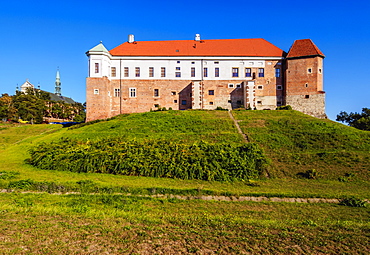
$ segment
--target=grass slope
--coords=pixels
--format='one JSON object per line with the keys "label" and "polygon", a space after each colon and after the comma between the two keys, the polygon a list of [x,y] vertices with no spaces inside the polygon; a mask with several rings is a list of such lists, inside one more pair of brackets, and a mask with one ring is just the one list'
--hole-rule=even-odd
{"label": "grass slope", "polygon": [[[276,178],[255,180],[251,182],[223,182],[128,176],[43,170],[25,164],[24,160],[30,156],[27,150],[41,143],[48,143],[64,138],[74,138],[93,141],[111,137],[118,139],[166,139],[190,144],[195,141],[244,143],[226,112],[212,111],[174,111],[127,115],[74,129],[64,129],[55,125],[0,125],[0,189],[11,188],[20,191],[34,190],[45,191],[38,194],[0,193],[0,249],[2,254],[223,254],[369,254],[369,220],[370,207],[362,208],[350,207],[334,204],[314,204],[259,202],[224,202],[142,197],[142,195],[163,194],[279,196],[284,197],[320,197],[327,198],[353,196],[360,198],[370,198],[368,167],[369,132],[363,132],[326,120],[322,121],[291,111],[240,111],[232,112],[249,139],[261,145],[272,160],[270,175]],[[321,174],[317,179],[298,179],[296,174],[314,168]],[[339,182],[338,176],[343,178],[345,173],[355,173]],[[76,191],[82,194],[66,194],[67,191]],[[110,194],[115,191],[133,195]],[[328,160],[321,159],[327,153]],[[311,159],[305,163],[299,159]]]}

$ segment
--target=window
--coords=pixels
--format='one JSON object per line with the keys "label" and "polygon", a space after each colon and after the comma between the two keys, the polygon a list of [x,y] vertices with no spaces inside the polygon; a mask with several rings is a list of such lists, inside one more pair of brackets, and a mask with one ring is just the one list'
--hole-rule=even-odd
{"label": "window", "polygon": [[276,88],[278,90],[282,90],[282,85],[277,85]]}
{"label": "window", "polygon": [[135,77],[140,77],[140,67],[135,67]]}
{"label": "window", "polygon": [[260,90],[264,88],[262,87],[264,86],[261,85],[257,86],[257,89],[261,89]]}
{"label": "window", "polygon": [[114,96],[116,97],[120,97],[120,89],[114,89]]}
{"label": "window", "polygon": [[165,67],[161,67],[161,77],[166,77],[166,68]]}
{"label": "window", "polygon": [[259,68],[258,71],[258,77],[264,77],[264,68]]}
{"label": "window", "polygon": [[310,68],[308,68],[307,72],[310,73],[312,73],[312,69]]}
{"label": "window", "polygon": [[192,67],[191,70],[191,77],[195,77],[195,67]]}
{"label": "window", "polygon": [[191,64],[195,64],[195,62],[191,62]]}
{"label": "window", "polygon": [[219,69],[217,66],[215,69],[215,77],[219,77]]}
{"label": "window", "polygon": [[177,100],[174,100],[174,103],[177,103]]}
{"label": "window", "polygon": [[234,88],[234,84],[230,83],[228,84],[228,88]]}
{"label": "window", "polygon": [[241,88],[241,84],[239,83],[240,84],[236,84],[236,88]]}
{"label": "window", "polygon": [[178,65],[180,62],[181,61],[177,61]]}
{"label": "window", "polygon": [[182,105],[186,105],[187,103],[187,101],[186,100],[182,100],[181,103]]}
{"label": "window", "polygon": [[124,67],[124,77],[129,77],[129,67]]}
{"label": "window", "polygon": [[239,68],[232,68],[232,77],[239,77]]}
{"label": "window", "polygon": [[257,101],[257,104],[260,105],[262,104],[262,101]]}
{"label": "window", "polygon": [[308,87],[308,83],[306,83],[305,85],[306,89]]}
{"label": "window", "polygon": [[282,102],[281,101],[277,101],[277,106],[281,106],[282,104]]}
{"label": "window", "polygon": [[318,70],[320,74],[322,73],[322,69],[321,68],[319,69]]}
{"label": "window", "polygon": [[159,97],[159,89],[154,89],[154,97]]}
{"label": "window", "polygon": [[176,93],[177,92],[173,91],[172,90],[171,95],[176,95]]}
{"label": "window", "polygon": [[308,99],[309,97],[309,95],[305,95],[305,99]]}
{"label": "window", "polygon": [[159,106],[159,104],[154,104],[154,107],[158,108]]}
{"label": "window", "polygon": [[95,73],[99,73],[99,63],[95,63]]}
{"label": "window", "polygon": [[209,95],[214,95],[214,90],[209,90],[208,93],[209,91]]}
{"label": "window", "polygon": [[204,68],[203,72],[203,76],[206,77],[208,77],[208,68]]}
{"label": "window", "polygon": [[136,97],[136,88],[129,88],[129,97],[133,98]]}
{"label": "window", "polygon": [[175,77],[181,77],[181,72],[175,72]]}
{"label": "window", "polygon": [[251,73],[251,68],[246,68],[245,71],[245,77],[251,77],[252,76]]}
{"label": "window", "polygon": [[181,70],[180,67],[176,67],[176,70]]}
{"label": "window", "polygon": [[213,102],[209,102],[210,106],[211,105],[215,104]]}
{"label": "window", "polygon": [[94,89],[94,94],[99,94],[99,89]]}
{"label": "window", "polygon": [[111,67],[111,75],[112,77],[116,77],[116,67]]}
{"label": "window", "polygon": [[154,67],[149,67],[149,77],[154,77]]}
{"label": "window", "polygon": [[219,62],[217,61],[215,61],[214,64],[219,64]]}
{"label": "window", "polygon": [[275,77],[280,77],[280,69],[278,68],[276,69],[275,70]]}

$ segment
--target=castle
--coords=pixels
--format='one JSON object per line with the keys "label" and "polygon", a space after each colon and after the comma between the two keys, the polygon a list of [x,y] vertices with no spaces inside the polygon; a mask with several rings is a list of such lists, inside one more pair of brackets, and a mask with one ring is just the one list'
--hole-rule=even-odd
{"label": "castle", "polygon": [[128,35],[128,41],[109,51],[100,43],[86,53],[89,60],[89,72],[86,84],[87,121],[107,118],[124,113],[146,112],[161,107],[171,108],[175,110],[198,109],[214,109],[218,107],[229,109],[241,108],[262,109],[275,109],[279,106],[290,105],[294,109],[319,118],[325,118],[325,93],[323,89],[323,60],[325,56],[310,39],[296,40],[287,53],[263,39],[236,39],[202,40],[198,33],[193,40],[155,41],[135,41],[133,35]]}

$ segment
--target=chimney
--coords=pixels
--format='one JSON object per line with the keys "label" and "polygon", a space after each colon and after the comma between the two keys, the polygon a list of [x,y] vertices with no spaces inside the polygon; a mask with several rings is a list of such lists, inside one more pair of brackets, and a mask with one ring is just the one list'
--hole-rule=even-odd
{"label": "chimney", "polygon": [[200,41],[200,34],[196,34],[195,37],[195,41]]}
{"label": "chimney", "polygon": [[128,37],[128,43],[133,43],[134,41],[134,35],[133,34],[129,34]]}

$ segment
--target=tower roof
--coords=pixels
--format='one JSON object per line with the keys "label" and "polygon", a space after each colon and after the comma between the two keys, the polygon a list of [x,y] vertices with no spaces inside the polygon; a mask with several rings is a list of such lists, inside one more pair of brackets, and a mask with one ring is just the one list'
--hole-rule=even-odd
{"label": "tower roof", "polygon": [[109,53],[109,52],[105,47],[101,41],[99,44],[88,51],[89,52],[102,52]]}
{"label": "tower roof", "polygon": [[229,39],[207,40],[185,40],[163,41],[142,41],[126,42],[109,51],[110,54],[114,56],[239,56],[262,57],[281,57],[284,55],[284,51],[267,41],[259,38],[257,39]]}
{"label": "tower roof", "polygon": [[302,39],[300,40],[296,40],[291,47],[288,53],[287,58],[294,58],[312,56],[319,56],[324,58],[325,56],[320,50],[311,40],[312,39]]}

